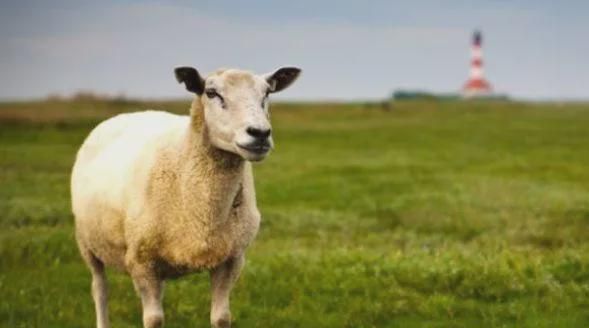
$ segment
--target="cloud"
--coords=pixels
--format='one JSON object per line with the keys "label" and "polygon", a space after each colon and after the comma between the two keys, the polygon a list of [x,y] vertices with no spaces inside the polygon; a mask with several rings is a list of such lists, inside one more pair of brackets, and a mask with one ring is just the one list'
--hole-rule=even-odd
{"label": "cloud", "polygon": [[[424,55],[432,49],[461,38],[465,31],[449,28],[377,27],[343,24],[255,22],[250,24],[225,18],[203,15],[196,10],[177,6],[153,4],[114,5],[100,17],[87,13],[83,25],[71,26],[64,35],[19,37],[11,40],[12,47],[36,59],[23,69],[33,71],[37,81],[34,92],[38,95],[80,89],[93,89],[107,93],[125,92],[132,95],[177,96],[183,94],[170,77],[172,66],[191,63],[206,73],[222,66],[242,67],[261,72],[269,71],[286,64],[302,66],[305,71],[305,82],[289,95],[301,98],[332,98],[386,96],[391,85],[387,83],[383,89],[381,81],[392,76],[391,63],[397,61],[410,61],[414,51],[421,49]],[[29,79],[17,79],[2,82],[2,97],[20,93],[16,89],[32,91]],[[21,67],[17,73],[12,62],[10,67],[4,67],[15,76],[23,76]]]}
{"label": "cloud", "polygon": [[[262,13],[260,3],[240,14],[240,6],[234,7],[222,1],[217,6],[203,5],[144,3],[107,3],[78,6],[55,6],[47,9],[32,11],[27,19],[17,15],[9,22],[0,23],[1,28],[8,25],[10,33],[0,32],[4,55],[0,63],[0,97],[41,96],[50,93],[69,93],[78,89],[92,89],[102,93],[126,93],[133,96],[167,97],[185,95],[172,78],[172,68],[177,65],[193,65],[204,73],[220,67],[239,67],[261,72],[270,71],[282,65],[298,65],[304,69],[303,78],[284,96],[301,99],[351,99],[385,97],[395,88],[403,87],[450,91],[458,89],[466,77],[468,66],[468,43],[473,21],[480,21],[488,34],[488,73],[496,86],[504,86],[520,95],[531,95],[586,94],[584,90],[551,85],[555,79],[562,80],[581,59],[570,39],[552,32],[551,27],[537,25],[546,22],[548,16],[526,7],[516,8],[505,3],[494,3],[487,12],[477,9],[473,17],[464,12],[453,12],[454,7],[431,4],[429,8],[405,5],[392,12],[389,4],[380,2],[358,15],[349,11],[366,5],[342,3],[334,15],[329,15],[323,7],[308,16],[299,7],[291,17],[287,9],[274,6]],[[566,58],[570,63],[554,63],[559,57]],[[345,11],[356,19],[345,20]],[[388,24],[384,19],[389,13],[392,18]],[[567,49],[559,52],[549,51],[554,48]]]}

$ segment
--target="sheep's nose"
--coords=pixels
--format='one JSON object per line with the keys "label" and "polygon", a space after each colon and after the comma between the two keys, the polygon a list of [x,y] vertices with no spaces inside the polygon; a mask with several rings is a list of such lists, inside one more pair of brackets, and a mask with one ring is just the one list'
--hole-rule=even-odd
{"label": "sheep's nose", "polygon": [[271,129],[261,129],[252,127],[248,127],[246,130],[247,133],[251,136],[257,139],[266,139],[270,136],[271,132]]}

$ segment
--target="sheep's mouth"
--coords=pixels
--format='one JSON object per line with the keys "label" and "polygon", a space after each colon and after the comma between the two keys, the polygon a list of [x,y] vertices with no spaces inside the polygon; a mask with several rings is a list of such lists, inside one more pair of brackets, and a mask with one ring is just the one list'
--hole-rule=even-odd
{"label": "sheep's mouth", "polygon": [[261,155],[267,153],[271,148],[270,144],[266,143],[255,143],[253,144],[244,145],[240,144],[237,144],[238,147],[247,151],[253,153],[257,155]]}

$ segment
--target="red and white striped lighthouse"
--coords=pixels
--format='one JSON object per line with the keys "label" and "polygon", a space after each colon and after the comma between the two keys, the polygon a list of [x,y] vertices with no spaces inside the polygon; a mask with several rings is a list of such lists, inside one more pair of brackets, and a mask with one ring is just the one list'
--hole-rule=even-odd
{"label": "red and white striped lighthouse", "polygon": [[489,82],[485,80],[483,71],[482,50],[482,35],[480,31],[475,31],[473,35],[473,39],[471,51],[471,62],[469,78],[463,87],[462,92],[463,96],[467,98],[474,97],[489,96],[492,92],[492,88]]}

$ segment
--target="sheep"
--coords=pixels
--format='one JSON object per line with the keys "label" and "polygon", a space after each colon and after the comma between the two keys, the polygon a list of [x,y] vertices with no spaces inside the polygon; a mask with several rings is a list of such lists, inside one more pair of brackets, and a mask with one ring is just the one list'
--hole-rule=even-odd
{"label": "sheep", "polygon": [[298,78],[301,69],[290,67],[281,68],[271,74],[259,75],[236,69],[219,70],[204,78],[193,67],[179,67],[175,69],[176,79],[195,95],[188,115],[183,116],[155,111],[121,114],[102,122],[89,134],[77,154],[71,177],[72,208],[75,219],[75,234],[79,250],[92,275],[91,291],[95,305],[97,328],[109,327],[105,266],[117,268],[129,274],[142,301],[144,328],[162,327],[164,320],[162,305],[164,281],[201,270],[209,270],[211,282],[211,305],[210,318],[212,327],[231,327],[229,294],[244,264],[244,252],[256,235],[260,224],[260,214],[257,208],[251,162],[263,160],[273,147],[268,110],[268,95],[286,89]]}

